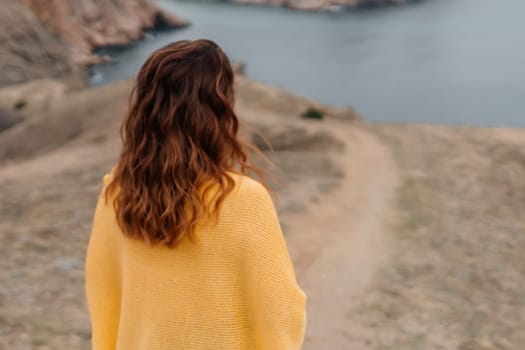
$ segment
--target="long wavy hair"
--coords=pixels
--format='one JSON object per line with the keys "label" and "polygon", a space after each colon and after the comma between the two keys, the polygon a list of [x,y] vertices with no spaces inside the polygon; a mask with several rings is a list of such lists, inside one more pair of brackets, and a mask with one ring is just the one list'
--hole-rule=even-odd
{"label": "long wavy hair", "polygon": [[[242,141],[237,137],[239,122],[233,109],[234,99],[234,73],[227,57],[218,45],[210,40],[201,39],[193,41],[177,41],[159,49],[150,56],[141,68],[130,96],[130,109],[120,129],[123,144],[120,157],[112,172],[111,180],[106,187],[105,198],[107,202],[111,194],[118,188],[113,200],[117,221],[125,235],[141,239],[150,244],[162,244],[175,247],[186,234],[193,240],[193,229],[200,219],[209,213],[217,214],[221,203],[234,187],[234,180],[229,172],[245,174],[251,171],[256,173],[265,187],[264,174],[248,157],[247,147],[261,153],[254,145]],[[204,184],[218,185],[218,190],[210,201],[206,198],[212,187]]]}

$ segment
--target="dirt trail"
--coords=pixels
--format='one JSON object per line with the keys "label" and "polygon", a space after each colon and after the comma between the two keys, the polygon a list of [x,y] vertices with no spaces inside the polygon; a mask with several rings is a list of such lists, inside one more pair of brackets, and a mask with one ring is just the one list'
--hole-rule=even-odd
{"label": "dirt trail", "polygon": [[340,163],[344,165],[345,178],[341,187],[334,190],[328,198],[307,208],[307,213],[298,213],[295,217],[291,215],[286,218],[289,234],[287,238],[295,265],[299,282],[308,295],[308,324],[304,350],[341,349],[353,349],[352,340],[347,331],[352,327],[350,313],[352,304],[366,288],[388,252],[385,230],[390,219],[390,202],[398,181],[396,166],[387,149],[376,137],[363,129],[341,123],[341,127],[331,128],[332,133],[346,143],[346,151],[338,155]]}

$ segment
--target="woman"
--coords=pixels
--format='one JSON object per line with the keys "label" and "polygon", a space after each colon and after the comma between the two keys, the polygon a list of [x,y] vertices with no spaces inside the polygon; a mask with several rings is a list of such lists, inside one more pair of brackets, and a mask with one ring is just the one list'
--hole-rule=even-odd
{"label": "woman", "polygon": [[148,59],[140,70],[132,96],[130,109],[121,129],[123,148],[117,164],[103,179],[103,188],[95,211],[86,259],[86,292],[92,327],[92,350],[201,350],[289,350],[301,348],[306,324],[305,295],[298,285],[272,199],[265,184],[246,175],[249,170],[260,171],[249,162],[244,144],[237,139],[238,120],[234,112],[233,72],[227,57],[214,42],[206,40],[176,42],[158,50]]}

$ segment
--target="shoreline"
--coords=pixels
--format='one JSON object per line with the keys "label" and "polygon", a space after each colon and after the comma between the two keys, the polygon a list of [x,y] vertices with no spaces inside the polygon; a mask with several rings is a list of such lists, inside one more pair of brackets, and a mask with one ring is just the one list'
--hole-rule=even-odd
{"label": "shoreline", "polygon": [[253,6],[264,6],[279,7],[295,11],[315,12],[326,13],[339,13],[365,11],[369,11],[387,7],[396,7],[414,5],[425,0],[339,0],[274,0],[230,0],[229,2],[242,5]]}
{"label": "shoreline", "polygon": [[[103,62],[109,58],[95,54],[96,49],[112,46],[125,46],[143,38],[146,31],[151,30],[164,30],[182,28],[188,26],[190,22],[163,8],[155,2],[148,0],[140,0],[128,1],[118,0],[102,5],[93,4],[85,7],[73,2],[48,6],[43,6],[35,0],[28,0],[26,5],[39,21],[52,33],[58,36],[65,47],[73,63],[83,67]],[[118,10],[111,6],[120,6]]]}
{"label": "shoreline", "polygon": [[[270,160],[270,164],[254,156],[254,160],[280,182],[270,183],[278,192],[276,207],[299,283],[309,298],[309,317],[303,350],[361,349],[374,350],[404,350],[408,347],[429,350],[457,349],[512,350],[524,345],[525,296],[519,281],[525,281],[525,218],[522,213],[525,201],[525,128],[460,126],[441,124],[365,121],[351,108],[342,109],[290,93],[285,89],[258,82],[238,74],[236,78],[236,112],[239,118],[239,137],[256,144],[261,132],[274,148],[262,150]],[[0,279],[4,282],[0,291],[0,349],[91,349],[91,331],[87,307],[84,301],[84,260],[93,214],[103,175],[114,165],[120,150],[119,127],[127,109],[131,80],[116,81],[100,87],[71,88],[65,74],[35,75],[27,82],[0,88],[0,120],[19,115],[24,117],[0,133]],[[55,43],[45,38],[41,47]]]}

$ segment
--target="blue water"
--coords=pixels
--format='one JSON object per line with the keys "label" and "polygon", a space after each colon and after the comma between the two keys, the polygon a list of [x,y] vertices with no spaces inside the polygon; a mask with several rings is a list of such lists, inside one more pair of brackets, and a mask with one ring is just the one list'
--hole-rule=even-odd
{"label": "blue water", "polygon": [[428,0],[411,5],[341,13],[308,13],[274,7],[248,6],[219,2],[183,2],[164,0],[157,3],[192,21],[193,25],[184,29],[156,34],[127,48],[107,51],[117,60],[113,64],[94,66],[92,84],[97,85],[133,76],[150,53],[168,42],[183,39],[210,38],[222,46],[231,59],[247,62],[246,75],[260,81],[285,88],[294,93],[337,105],[351,105],[367,120],[479,125],[525,126],[525,0]]}

